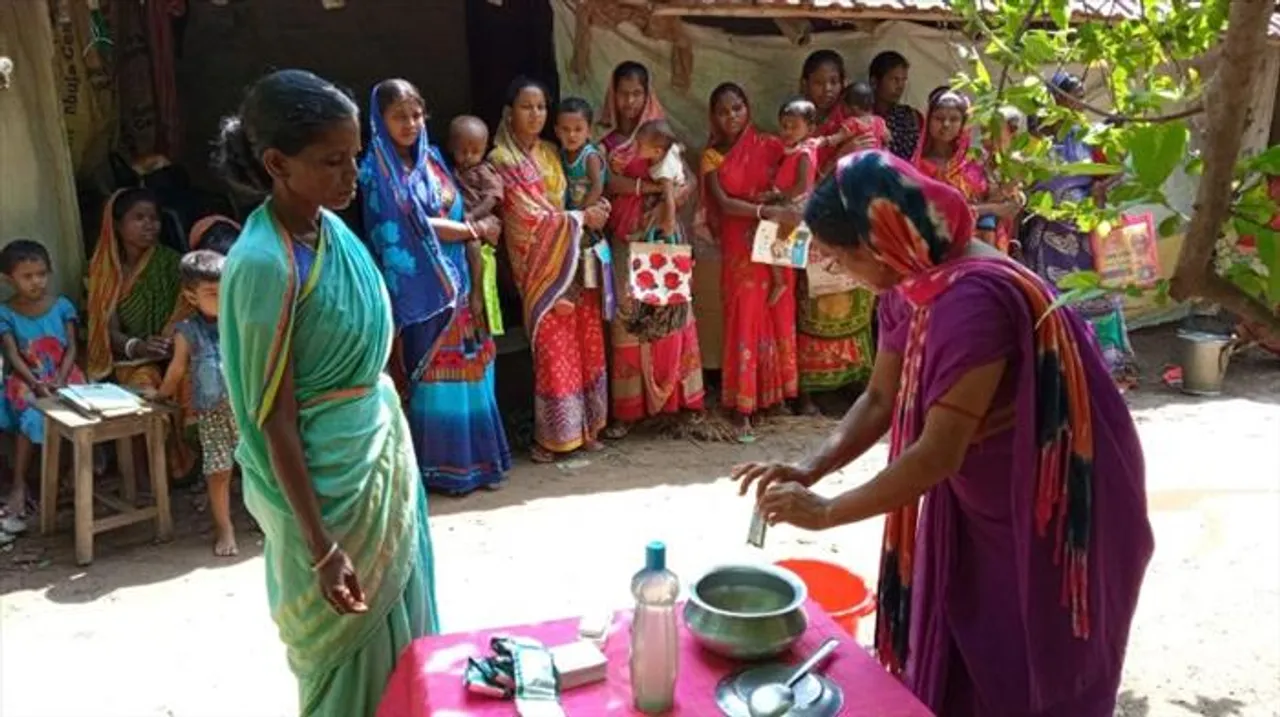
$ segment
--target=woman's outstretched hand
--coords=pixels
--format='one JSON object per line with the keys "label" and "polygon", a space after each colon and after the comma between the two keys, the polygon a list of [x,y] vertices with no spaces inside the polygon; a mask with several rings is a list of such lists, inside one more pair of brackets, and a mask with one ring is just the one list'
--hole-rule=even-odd
{"label": "woman's outstretched hand", "polygon": [[831,526],[831,500],[814,493],[807,487],[797,482],[777,482],[772,484],[758,501],[758,511],[769,525],[788,523],[807,530],[823,530]]}
{"label": "woman's outstretched hand", "polygon": [[770,486],[776,483],[794,482],[806,487],[816,483],[816,478],[792,464],[751,462],[735,466],[730,477],[739,483],[739,494],[744,497],[754,482],[756,486],[756,500],[762,499]]}
{"label": "woman's outstretched hand", "polygon": [[368,609],[363,590],[359,584],[352,564],[347,554],[339,548],[317,571],[319,586],[324,597],[337,613],[342,614],[365,613]]}

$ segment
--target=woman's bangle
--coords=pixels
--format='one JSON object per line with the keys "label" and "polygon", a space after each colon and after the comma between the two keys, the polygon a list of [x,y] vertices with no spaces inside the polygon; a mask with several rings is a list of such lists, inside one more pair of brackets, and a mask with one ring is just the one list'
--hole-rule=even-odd
{"label": "woman's bangle", "polygon": [[479,239],[479,234],[476,227],[474,223],[470,221],[468,221],[465,223],[472,239]]}
{"label": "woman's bangle", "polygon": [[635,194],[639,196],[642,192],[642,179],[637,178],[635,188]]}
{"label": "woman's bangle", "polygon": [[333,541],[325,555],[314,563],[311,567],[312,572],[317,572],[324,567],[327,563],[331,561],[335,555],[339,552],[339,544],[335,541]]}
{"label": "woman's bangle", "polygon": [[141,342],[140,339],[134,338],[130,338],[125,342],[124,353],[126,358],[131,359],[135,358],[134,352],[134,348]]}
{"label": "woman's bangle", "polygon": [[757,220],[763,220],[763,213],[764,205],[759,203],[756,207],[756,212],[755,212]]}

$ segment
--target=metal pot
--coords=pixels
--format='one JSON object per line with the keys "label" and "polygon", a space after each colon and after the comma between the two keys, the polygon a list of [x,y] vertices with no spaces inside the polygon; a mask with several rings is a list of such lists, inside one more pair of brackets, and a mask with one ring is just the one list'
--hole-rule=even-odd
{"label": "metal pot", "polygon": [[1180,342],[1180,364],[1182,368],[1182,384],[1181,389],[1184,393],[1201,396],[1215,396],[1220,394],[1230,358],[1240,345],[1234,336],[1197,331],[1179,331],[1177,335]]}
{"label": "metal pot", "polygon": [[771,565],[735,564],[713,568],[694,582],[683,610],[686,625],[697,642],[710,652],[736,660],[761,660],[776,656],[788,650],[802,637],[808,625],[804,605],[807,599],[807,590],[803,582],[791,571]]}

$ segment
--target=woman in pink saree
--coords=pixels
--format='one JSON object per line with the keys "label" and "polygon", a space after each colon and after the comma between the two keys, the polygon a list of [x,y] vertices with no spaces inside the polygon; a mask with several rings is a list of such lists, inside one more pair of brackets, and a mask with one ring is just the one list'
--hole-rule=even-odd
{"label": "woman in pink saree", "polygon": [[[692,311],[686,311],[684,320],[657,339],[645,340],[627,331],[627,319],[633,303],[624,297],[619,314],[611,324],[612,362],[610,375],[613,424],[605,431],[605,438],[623,438],[634,423],[653,416],[704,410],[704,390],[697,324]],[[606,190],[612,206],[607,228],[616,270],[625,272],[628,243],[645,239],[655,222],[654,209],[661,195],[661,185],[649,179],[650,163],[638,155],[635,139],[636,130],[648,121],[665,118],[665,113],[652,89],[647,69],[636,62],[623,62],[614,71],[604,105],[602,123],[608,130],[601,143],[609,158],[610,170]],[[614,283],[625,291],[628,279],[620,272]],[[676,201],[686,200],[693,193],[687,188]]]}

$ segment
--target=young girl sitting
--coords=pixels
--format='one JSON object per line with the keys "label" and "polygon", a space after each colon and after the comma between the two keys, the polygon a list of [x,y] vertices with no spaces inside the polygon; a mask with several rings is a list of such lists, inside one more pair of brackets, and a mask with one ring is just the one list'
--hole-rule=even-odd
{"label": "young girl sitting", "polygon": [[0,406],[0,429],[16,434],[15,469],[12,484],[0,524],[0,544],[11,542],[12,536],[27,530],[26,518],[35,506],[28,500],[27,479],[35,446],[44,442],[44,417],[34,405],[36,399],[52,396],[55,390],[66,385],[85,383],[85,377],[76,365],[76,311],[69,299],[48,293],[51,262],[48,252],[40,243],[19,238],[7,244],[0,252],[0,269],[15,290],[14,296],[0,308],[0,330],[7,372],[3,402]]}

